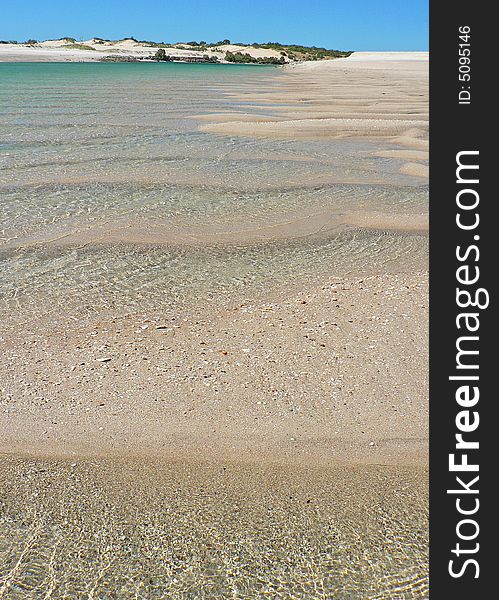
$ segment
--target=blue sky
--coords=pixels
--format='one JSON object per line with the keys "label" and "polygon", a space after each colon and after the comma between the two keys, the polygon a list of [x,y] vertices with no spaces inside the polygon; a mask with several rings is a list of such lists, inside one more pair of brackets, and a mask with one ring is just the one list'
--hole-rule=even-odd
{"label": "blue sky", "polygon": [[354,50],[428,50],[428,0],[206,0],[202,1],[170,0],[24,0],[0,0],[0,39],[13,39],[21,41],[31,38],[42,40],[67,36],[85,40],[93,36],[111,39],[133,36],[138,39],[171,42],[196,40],[215,41],[227,38],[246,43],[272,41],[322,46],[335,49]]}

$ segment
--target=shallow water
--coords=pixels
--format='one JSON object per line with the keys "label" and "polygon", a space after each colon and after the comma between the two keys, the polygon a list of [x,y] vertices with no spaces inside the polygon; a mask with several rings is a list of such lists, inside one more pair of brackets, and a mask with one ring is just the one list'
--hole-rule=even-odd
{"label": "shallow water", "polygon": [[261,598],[396,599],[426,598],[428,593],[427,552],[427,496],[426,474],[423,469],[379,467],[333,468],[275,465],[170,463],[112,460],[46,461],[5,458],[5,475],[0,486],[2,514],[0,533],[0,589],[5,585],[8,598]]}
{"label": "shallow water", "polygon": [[[5,306],[48,313],[71,298],[98,311],[113,305],[130,311],[140,305],[158,306],[161,301],[173,303],[207,293],[240,291],[241,286],[284,283],[291,277],[333,268],[335,274],[344,274],[361,267],[371,270],[376,260],[381,266],[408,256],[425,261],[426,241],[417,237],[337,230],[324,240],[300,240],[291,230],[288,240],[268,238],[256,247],[234,241],[228,249],[207,238],[203,245],[203,232],[256,228],[284,222],[296,214],[324,212],[336,218],[352,210],[396,214],[420,214],[426,211],[428,188],[416,179],[399,174],[400,161],[372,156],[385,143],[366,140],[304,141],[237,138],[200,132],[193,116],[226,111],[272,115],[272,107],[265,111],[241,100],[234,102],[230,94],[271,87],[282,75],[281,68],[220,65],[147,64],[18,64],[0,64],[0,247],[3,276],[1,293]],[[185,228],[199,227],[202,251],[175,247],[169,238],[146,249],[127,243],[126,232],[118,244],[93,244],[92,230],[118,226],[123,231],[141,226],[142,236],[158,225],[181,235]],[[88,236],[84,243],[62,244],[68,235]]]}

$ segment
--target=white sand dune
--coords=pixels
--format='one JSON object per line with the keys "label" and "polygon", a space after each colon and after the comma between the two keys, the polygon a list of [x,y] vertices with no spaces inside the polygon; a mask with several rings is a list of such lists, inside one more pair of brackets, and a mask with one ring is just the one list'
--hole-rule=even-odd
{"label": "white sand dune", "polygon": [[[31,45],[23,44],[0,44],[0,62],[8,62],[27,61],[31,62],[70,61],[81,62],[101,60],[105,57],[110,57],[128,56],[136,58],[144,58],[152,56],[157,51],[157,47],[127,39],[116,41],[106,41],[93,38],[87,40],[74,43],[67,39],[55,40],[48,40]],[[276,50],[233,45],[222,45],[199,51],[185,44],[176,44],[173,46],[164,48],[167,54],[177,59],[188,58],[204,55],[215,57],[223,63],[226,52],[244,52],[255,58],[271,57],[280,58],[281,54]],[[87,49],[74,47],[77,45],[86,46]]]}

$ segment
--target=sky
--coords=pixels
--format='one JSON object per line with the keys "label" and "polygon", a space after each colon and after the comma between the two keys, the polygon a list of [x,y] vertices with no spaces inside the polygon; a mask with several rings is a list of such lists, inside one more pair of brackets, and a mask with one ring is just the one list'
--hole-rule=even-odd
{"label": "sky", "polygon": [[428,50],[428,0],[172,0],[21,0],[0,0],[0,40],[55,39],[67,36],[82,40],[96,36],[108,39],[119,39],[132,36],[140,40],[175,42],[201,41],[214,42],[228,38],[233,42],[249,43],[275,41],[287,44],[315,45],[332,49],[365,51],[412,50]]}

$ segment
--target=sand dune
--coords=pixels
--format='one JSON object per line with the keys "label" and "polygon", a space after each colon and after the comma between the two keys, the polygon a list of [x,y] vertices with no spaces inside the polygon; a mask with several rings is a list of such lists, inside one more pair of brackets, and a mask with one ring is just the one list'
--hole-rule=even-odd
{"label": "sand dune", "polygon": [[[130,39],[115,41],[105,41],[95,38],[74,43],[67,40],[48,40],[33,44],[0,44],[0,62],[14,62],[19,61],[42,62],[60,61],[65,62],[89,62],[101,60],[107,57],[130,57],[143,59],[153,56],[158,48],[153,46]],[[281,53],[275,50],[233,45],[222,45],[207,48],[202,51],[197,51],[183,43],[165,47],[166,54],[178,59],[189,58],[202,55],[217,58],[220,62],[224,62],[225,52],[244,52],[255,58],[264,57],[281,58]],[[86,48],[77,48],[78,45]]]}

